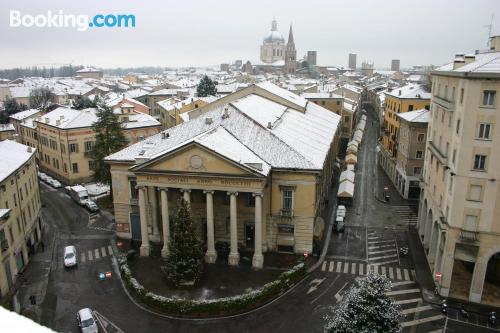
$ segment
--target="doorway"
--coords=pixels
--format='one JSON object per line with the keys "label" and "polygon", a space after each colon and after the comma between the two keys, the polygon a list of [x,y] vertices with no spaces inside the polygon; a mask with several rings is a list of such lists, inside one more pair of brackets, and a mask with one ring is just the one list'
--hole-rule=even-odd
{"label": "doorway", "polygon": [[253,222],[249,222],[245,223],[245,246],[248,248],[254,248],[255,242],[255,226]]}

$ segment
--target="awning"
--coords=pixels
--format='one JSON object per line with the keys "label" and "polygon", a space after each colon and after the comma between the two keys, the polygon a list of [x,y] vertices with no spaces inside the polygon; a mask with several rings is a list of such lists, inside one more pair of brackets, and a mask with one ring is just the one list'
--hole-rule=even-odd
{"label": "awning", "polygon": [[346,150],[347,154],[357,154],[358,150],[358,147],[354,145],[349,145],[351,146],[348,146]]}
{"label": "awning", "polygon": [[352,140],[348,142],[348,146],[349,146],[353,145],[357,147],[359,144],[357,141],[353,140]]}
{"label": "awning", "polygon": [[348,198],[352,198],[354,194],[354,185],[352,182],[348,181],[343,181],[345,182],[340,183],[337,195],[339,197]]}

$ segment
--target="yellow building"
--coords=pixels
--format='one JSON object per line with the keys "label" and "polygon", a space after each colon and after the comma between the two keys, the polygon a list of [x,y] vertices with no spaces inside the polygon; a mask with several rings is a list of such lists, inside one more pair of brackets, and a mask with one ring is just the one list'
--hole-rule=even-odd
{"label": "yellow building", "polygon": [[182,115],[188,112],[198,108],[206,105],[218,99],[218,97],[212,96],[208,96],[206,97],[193,97],[185,99],[180,99],[175,97],[164,100],[157,102],[158,106],[160,106],[161,121],[165,128],[169,128],[179,124],[184,121]]}
{"label": "yellow building", "polygon": [[[61,107],[39,117],[30,128],[36,128],[36,135],[38,143],[38,153],[40,169],[52,176],[68,184],[73,184],[91,181],[93,172],[93,161],[90,157],[90,152],[95,140],[95,133],[91,126],[97,120],[96,109],[77,110]],[[119,107],[112,110],[118,115],[128,142],[133,144],[159,132],[161,124],[149,115],[134,111],[134,105],[124,103]],[[29,131],[27,123],[24,130]]]}
{"label": "yellow building", "polygon": [[[107,157],[111,167],[117,236],[141,240],[141,255],[149,255],[149,241],[160,242],[169,239],[170,221],[180,197],[188,201],[201,238],[207,246],[206,262],[214,262],[216,258],[215,241],[230,241],[229,264],[236,265],[239,260],[238,247],[254,250],[253,267],[263,267],[263,251],[311,252],[313,247],[313,229],[321,229],[317,217],[323,216],[323,210],[331,183],[333,169],[338,146],[340,116],[270,83],[263,82],[238,91],[188,113],[188,121]],[[164,241],[162,255],[168,255],[168,241]]]}
{"label": "yellow building", "polygon": [[395,183],[397,174],[396,170],[397,158],[397,153],[399,130],[399,121],[398,114],[421,109],[429,109],[430,103],[430,93],[426,91],[422,86],[415,84],[408,84],[408,85],[386,92],[385,97],[385,101],[384,120],[382,126],[382,139],[379,156],[379,163],[388,175],[391,180]]}
{"label": "yellow building", "polygon": [[7,139],[10,140],[14,139],[15,135],[15,128],[13,124],[0,124],[0,141],[7,140]]}
{"label": "yellow building", "polygon": [[41,239],[41,229],[40,212],[41,206],[35,155],[36,149],[8,140],[0,141],[0,151],[2,155],[2,161],[0,165],[0,292],[0,299],[7,295],[16,281],[18,273],[22,271],[30,259],[36,245]]}

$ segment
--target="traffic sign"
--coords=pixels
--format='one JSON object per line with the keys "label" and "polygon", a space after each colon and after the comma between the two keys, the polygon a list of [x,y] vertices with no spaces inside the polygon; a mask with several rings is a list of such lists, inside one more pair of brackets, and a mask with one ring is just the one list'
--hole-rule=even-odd
{"label": "traffic sign", "polygon": [[118,241],[116,245],[119,247],[123,246],[123,242],[119,241]]}
{"label": "traffic sign", "polygon": [[440,272],[436,272],[435,274],[435,278],[436,280],[440,280],[442,277],[442,273]]}
{"label": "traffic sign", "polygon": [[109,271],[105,273],[105,277],[107,278],[111,278],[112,274],[112,273],[113,272]]}
{"label": "traffic sign", "polygon": [[106,276],[104,272],[100,272],[98,276],[99,278],[99,280],[103,280],[107,277]]}

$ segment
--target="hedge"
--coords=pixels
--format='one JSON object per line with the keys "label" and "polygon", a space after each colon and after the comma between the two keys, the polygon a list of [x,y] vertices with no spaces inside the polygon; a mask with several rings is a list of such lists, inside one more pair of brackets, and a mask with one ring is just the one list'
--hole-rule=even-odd
{"label": "hedge", "polygon": [[244,294],[228,297],[215,299],[201,300],[193,300],[174,297],[169,297],[157,295],[149,291],[134,278],[127,262],[127,259],[122,257],[118,260],[121,276],[126,286],[133,296],[142,303],[163,313],[186,316],[214,316],[245,312],[276,297],[286,291],[305,276],[306,272],[305,264],[301,262],[289,270],[283,273],[275,280],[266,284],[259,288],[254,290],[247,290]]}

